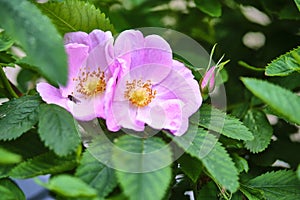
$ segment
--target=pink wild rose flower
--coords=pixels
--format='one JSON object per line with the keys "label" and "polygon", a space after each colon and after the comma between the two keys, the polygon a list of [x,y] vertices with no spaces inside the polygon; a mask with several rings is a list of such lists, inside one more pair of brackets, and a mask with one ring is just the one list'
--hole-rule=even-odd
{"label": "pink wild rose flower", "polygon": [[173,59],[171,49],[169,45],[164,39],[157,35],[151,35],[144,37],[142,33],[138,31],[130,30],[121,33],[116,40],[113,47],[110,47],[110,61],[112,66],[118,65],[120,70],[118,74],[118,81],[110,83],[111,89],[110,96],[105,107],[106,111],[106,121],[109,130],[116,131],[122,128],[132,129],[138,131],[143,131],[146,124],[155,129],[166,129],[175,135],[179,136],[185,133],[188,128],[188,118],[197,111],[201,104],[202,100],[198,84],[190,70],[186,68],[183,64]]}
{"label": "pink wild rose flower", "polygon": [[105,48],[107,47],[108,41],[113,39],[111,33],[112,32],[104,32],[100,30],[94,30],[89,34],[82,32],[77,32],[67,33],[64,38],[65,44],[65,48],[68,58],[68,78],[67,85],[56,88],[47,83],[41,83],[37,84],[37,90],[44,101],[50,104],[56,104],[68,110],[76,119],[85,121],[95,119],[93,118],[100,117],[105,118],[104,111],[104,100],[107,84],[112,77],[114,69],[108,67]]}

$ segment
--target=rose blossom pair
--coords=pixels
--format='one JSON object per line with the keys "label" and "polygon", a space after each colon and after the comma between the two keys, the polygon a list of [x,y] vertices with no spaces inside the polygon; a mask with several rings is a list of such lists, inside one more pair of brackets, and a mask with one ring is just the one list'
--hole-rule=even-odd
{"label": "rose blossom pair", "polygon": [[37,90],[45,102],[59,105],[69,111],[77,120],[87,121],[98,117],[106,119],[107,128],[111,131],[117,131],[123,128],[132,129],[136,131],[143,131],[146,124],[155,129],[167,129],[173,134],[179,136],[185,133],[188,127],[188,118],[197,111],[203,101],[200,92],[198,83],[194,78],[190,70],[185,67],[182,63],[173,59],[172,55],[172,51],[169,45],[164,39],[157,35],[151,35],[144,37],[140,31],[132,30],[128,30],[121,33],[114,42],[114,40],[110,32],[104,32],[100,30],[94,30],[89,34],[82,32],[67,33],[64,38],[65,42],[65,49],[68,56],[68,78],[67,85],[56,88],[46,83],[38,83]]}

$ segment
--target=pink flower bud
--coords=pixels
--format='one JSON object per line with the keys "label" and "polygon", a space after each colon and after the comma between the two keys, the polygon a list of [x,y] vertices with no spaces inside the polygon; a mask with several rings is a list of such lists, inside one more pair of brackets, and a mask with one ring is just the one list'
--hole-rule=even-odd
{"label": "pink flower bud", "polygon": [[204,75],[201,81],[200,82],[201,92],[205,94],[211,93],[214,89],[215,85],[215,79],[217,67],[216,66],[212,66]]}

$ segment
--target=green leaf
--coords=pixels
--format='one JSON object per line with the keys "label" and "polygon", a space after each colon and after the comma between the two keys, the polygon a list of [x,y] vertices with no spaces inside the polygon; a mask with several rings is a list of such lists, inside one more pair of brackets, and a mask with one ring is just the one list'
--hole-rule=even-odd
{"label": "green leaf", "polygon": [[196,183],[202,171],[202,163],[197,159],[193,157],[192,157],[188,154],[184,154],[178,159],[178,163],[180,164],[180,167],[185,174],[195,183]]}
{"label": "green leaf", "polygon": [[162,199],[165,193],[171,179],[171,173],[172,175],[171,169],[170,167],[166,167],[152,172],[136,173],[128,173],[119,171],[116,173],[124,192],[131,200],[137,200],[141,199],[146,200],[158,199]]}
{"label": "green leaf", "polygon": [[[15,140],[7,141],[0,141],[0,146],[11,152],[19,155],[22,156],[23,160],[34,157],[38,155],[49,151],[44,145],[38,136],[34,131],[30,131]],[[7,177],[9,176],[9,173],[12,168],[16,166],[16,164],[11,164],[13,165],[0,165],[0,178]]]}
{"label": "green leaf", "polygon": [[248,163],[246,159],[242,157],[241,157],[237,154],[233,154],[232,157],[236,167],[237,168],[239,173],[243,172],[244,170],[247,173],[249,169]]}
{"label": "green leaf", "polygon": [[14,67],[16,62],[17,62],[18,58],[10,53],[11,52],[7,52],[3,51],[4,52],[0,52],[0,67],[1,65],[7,67],[5,66],[10,66]]}
{"label": "green leaf", "polygon": [[229,194],[230,200],[240,200],[245,199],[244,195],[240,192],[239,191],[233,194]]}
{"label": "green leaf", "polygon": [[250,200],[263,200],[267,199],[265,198],[263,190],[262,190],[255,188],[254,188],[241,184],[240,191]]}
{"label": "green leaf", "polygon": [[243,82],[250,91],[268,105],[275,111],[279,114],[281,115],[291,122],[292,122],[296,123],[300,125],[300,97],[290,91],[285,89],[281,87],[270,83],[266,81],[259,80],[251,78],[242,78]]}
{"label": "green leaf", "polygon": [[70,153],[75,151],[80,143],[80,140],[76,122],[73,118],[71,114],[64,109],[56,105],[52,104],[42,104],[40,107],[39,122],[38,127],[38,132],[41,138],[50,149],[54,150],[55,153],[61,156],[64,156]]}
{"label": "green leaf", "polygon": [[[165,144],[164,141],[159,138],[155,137],[144,139],[135,137],[128,135],[124,135],[116,140],[115,145],[120,148],[115,148],[113,152],[113,160],[117,167],[123,171],[115,171],[120,184],[125,194],[132,200],[137,200],[144,199],[142,200],[162,199],[170,183],[172,174],[170,165],[172,162],[172,156],[170,147]],[[164,166],[164,163],[169,164],[168,166]]]}
{"label": "green leaf", "polygon": [[9,140],[14,139],[20,136],[25,132],[29,130],[37,123],[38,117],[38,108],[41,103],[40,97],[36,96],[24,96],[17,99],[13,99],[7,102],[0,106],[0,140]]}
{"label": "green leaf", "polygon": [[255,189],[259,189],[263,191],[265,196],[267,200],[271,200],[276,199],[276,200],[295,199],[300,199],[300,181],[297,179],[296,174],[292,171],[285,171],[281,171],[273,172],[269,172],[250,180],[250,181],[246,183],[248,187]]}
{"label": "green leaf", "polygon": [[300,0],[294,0],[297,7],[300,12]]}
{"label": "green leaf", "polygon": [[272,126],[270,125],[268,120],[264,113],[262,111],[256,110],[252,109],[254,110],[249,110],[245,116],[243,121],[246,126],[250,129],[254,136],[254,140],[249,141],[245,141],[245,147],[251,151],[252,153],[256,153],[261,152],[267,148],[270,143],[273,132]]}
{"label": "green leaf", "polygon": [[0,164],[13,164],[21,162],[22,158],[20,155],[14,153],[0,147]]}
{"label": "green leaf", "polygon": [[223,112],[219,110],[208,105],[205,104],[201,106],[200,111],[200,116],[199,125],[210,130],[220,133],[226,136],[234,139],[243,140],[251,140],[254,138],[251,132],[238,119]]}
{"label": "green leaf", "polygon": [[76,171],[76,176],[85,182],[90,186],[97,190],[99,198],[100,197],[104,197],[110,193],[117,185],[117,180],[113,169],[106,166],[97,160],[90,152],[86,151],[83,155],[81,162]]}
{"label": "green leaf", "polygon": [[125,136],[125,135],[118,138],[114,139],[115,144],[117,148],[112,148],[112,159],[114,167],[115,168],[122,171],[133,172],[146,172],[153,171],[160,168],[168,166],[173,163],[172,156],[170,148],[170,145],[165,144],[161,139],[156,137],[148,138],[142,138],[134,137],[129,135]]}
{"label": "green leaf", "polygon": [[238,180],[238,173],[236,168],[232,160],[229,156],[226,150],[221,145],[214,136],[201,128],[199,128],[197,132],[192,131],[188,130],[183,136],[179,137],[173,137],[172,139],[181,147],[188,153],[192,156],[198,158],[203,164],[214,180],[225,188],[232,192],[234,192],[238,189],[239,185]]}
{"label": "green leaf", "polygon": [[42,14],[38,8],[28,1],[10,0],[2,0],[0,3],[0,12],[3,17],[0,18],[1,27],[14,39],[20,42],[21,45],[27,54],[26,59],[25,57],[26,62],[36,66],[36,70],[38,71],[51,82],[65,84],[67,80],[67,59],[63,44],[62,38],[57,31],[48,18]]}
{"label": "green leaf", "polygon": [[221,4],[219,0],[195,0],[196,5],[198,9],[199,9],[203,12],[213,17],[220,17],[222,13],[222,8]]}
{"label": "green leaf", "polygon": [[50,190],[60,195],[67,197],[95,197],[97,196],[97,192],[96,190],[92,188],[80,179],[79,178],[64,174],[60,175],[58,175],[50,179],[51,180],[47,183],[42,183],[40,182],[38,183]]}
{"label": "green leaf", "polygon": [[297,48],[281,56],[274,60],[269,64],[267,65],[265,73],[268,76],[286,76],[296,71],[300,72],[300,47],[297,47]]}
{"label": "green leaf", "polygon": [[0,188],[1,200],[26,200],[24,193],[22,191],[12,180],[8,179],[0,179]]}
{"label": "green leaf", "polygon": [[100,10],[96,9],[94,5],[88,2],[72,0],[68,0],[61,2],[51,2],[43,4],[37,4],[44,14],[48,16],[56,26],[60,33],[63,34],[70,32],[81,31],[88,33],[95,29],[100,29],[104,31],[110,31],[114,32],[114,29],[110,22]]}
{"label": "green leaf", "polygon": [[288,76],[282,77],[274,77],[271,79],[273,83],[275,83],[282,87],[283,87],[289,90],[293,90],[299,87],[299,85],[300,73],[293,73]]}
{"label": "green leaf", "polygon": [[76,165],[77,164],[76,157],[75,155],[66,157],[59,157],[52,152],[49,152],[45,153],[23,162],[18,165],[12,169],[9,173],[10,177],[17,178],[21,179],[35,177],[39,175],[51,174],[60,173],[69,170],[73,169]]}
{"label": "green leaf", "polygon": [[0,51],[3,51],[7,50],[13,45],[14,41],[13,39],[3,32],[0,31]]}
{"label": "green leaf", "polygon": [[9,171],[15,166],[13,165],[0,165],[0,178],[4,178],[9,177]]}

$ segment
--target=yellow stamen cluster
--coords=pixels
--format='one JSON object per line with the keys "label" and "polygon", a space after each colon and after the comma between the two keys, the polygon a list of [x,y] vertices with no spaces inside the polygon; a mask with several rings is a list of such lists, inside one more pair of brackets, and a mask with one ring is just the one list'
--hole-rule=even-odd
{"label": "yellow stamen cluster", "polygon": [[138,107],[143,107],[147,105],[154,99],[157,92],[155,89],[153,92],[152,88],[152,85],[150,80],[144,82],[141,80],[134,80],[131,82],[126,81],[126,90],[124,94],[124,97],[129,100],[132,104]]}
{"label": "yellow stamen cluster", "polygon": [[76,86],[76,91],[82,94],[87,97],[89,97],[97,94],[101,94],[105,91],[106,85],[105,75],[103,71],[100,70],[100,68],[96,68],[98,69],[93,71],[86,70],[84,71],[81,67],[78,78],[74,78],[73,81],[77,81],[78,83]]}

